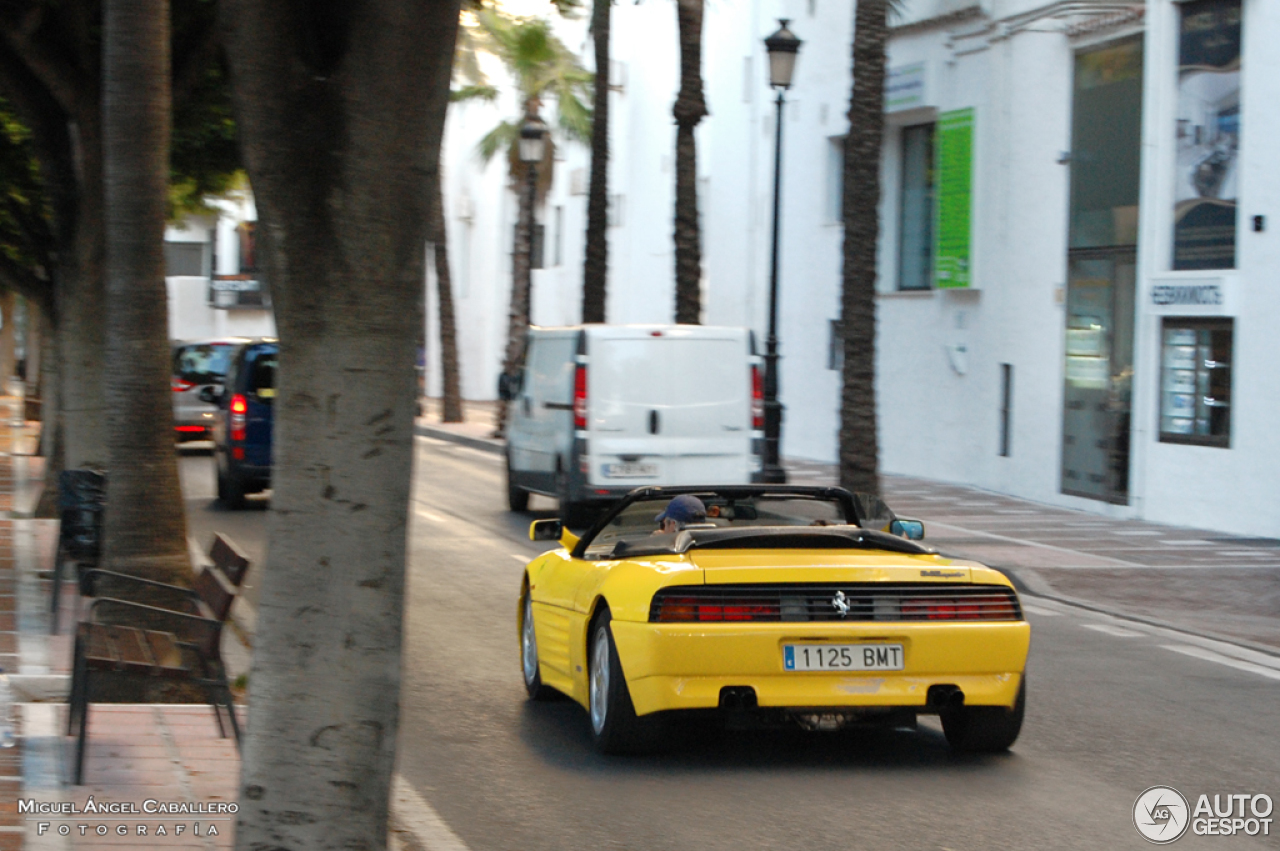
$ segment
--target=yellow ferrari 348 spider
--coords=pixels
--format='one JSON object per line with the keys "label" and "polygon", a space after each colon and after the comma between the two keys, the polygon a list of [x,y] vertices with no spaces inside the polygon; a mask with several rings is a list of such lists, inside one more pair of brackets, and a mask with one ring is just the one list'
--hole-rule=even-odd
{"label": "yellow ferrari 348 spider", "polygon": [[587,708],[594,742],[605,753],[643,750],[655,745],[662,721],[671,711],[718,710],[820,730],[855,724],[914,725],[917,714],[939,714],[947,740],[958,751],[994,751],[1009,748],[1020,732],[1025,706],[1024,672],[1031,634],[1015,590],[1003,574],[974,562],[949,559],[909,538],[923,538],[923,523],[894,517],[882,503],[836,488],[752,485],[727,487],[637,488],[578,538],[555,520],[535,520],[529,533],[534,540],[558,540],[561,546],[536,558],[526,567],[518,610],[523,677],[530,698],[537,700],[561,691]]}

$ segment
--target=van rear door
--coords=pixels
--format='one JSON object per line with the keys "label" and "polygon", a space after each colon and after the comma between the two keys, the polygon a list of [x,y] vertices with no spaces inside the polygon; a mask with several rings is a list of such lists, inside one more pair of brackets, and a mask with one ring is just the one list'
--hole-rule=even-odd
{"label": "van rear door", "polygon": [[749,344],[746,329],[691,326],[670,328],[610,328],[588,337],[588,446],[591,484],[610,487],[643,485],[726,484],[749,483],[751,455],[751,389]]}

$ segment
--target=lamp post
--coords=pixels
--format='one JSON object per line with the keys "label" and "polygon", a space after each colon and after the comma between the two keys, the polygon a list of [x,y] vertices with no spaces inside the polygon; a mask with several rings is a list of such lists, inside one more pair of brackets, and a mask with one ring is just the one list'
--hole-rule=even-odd
{"label": "lamp post", "polygon": [[779,19],[780,28],[764,40],[769,60],[770,84],[776,91],[774,188],[769,303],[769,323],[765,357],[764,398],[764,455],[763,480],[767,483],[786,483],[786,473],[780,462],[780,438],[783,413],[783,407],[778,398],[779,388],[777,322],[781,157],[784,92],[790,87],[796,58],[801,42],[788,28],[789,19]]}
{"label": "lamp post", "polygon": [[534,212],[536,200],[537,167],[544,157],[547,126],[537,115],[531,106],[520,129],[518,148],[519,159],[526,165],[527,220],[523,222],[525,243],[524,270],[521,283],[526,324],[531,324],[531,294],[532,266],[534,251]]}

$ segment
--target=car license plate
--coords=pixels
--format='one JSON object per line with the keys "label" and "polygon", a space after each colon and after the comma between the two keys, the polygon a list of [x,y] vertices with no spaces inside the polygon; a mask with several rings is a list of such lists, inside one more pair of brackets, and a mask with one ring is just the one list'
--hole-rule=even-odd
{"label": "car license plate", "polygon": [[785,671],[793,671],[902,670],[904,666],[904,650],[901,644],[809,644],[783,645]]}
{"label": "car license plate", "polygon": [[604,465],[604,473],[607,478],[635,478],[656,477],[658,473],[658,465],[653,463],[613,463]]}

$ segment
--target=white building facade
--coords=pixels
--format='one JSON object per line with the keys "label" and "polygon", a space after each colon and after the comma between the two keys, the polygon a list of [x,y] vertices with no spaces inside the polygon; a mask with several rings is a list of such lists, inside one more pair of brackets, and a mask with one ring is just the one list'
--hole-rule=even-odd
{"label": "white building facade", "polygon": [[[1057,0],[906,0],[904,13],[891,19],[882,178],[877,388],[882,470],[958,482],[1071,508],[1264,537],[1280,537],[1280,453],[1270,440],[1280,416],[1280,370],[1269,322],[1280,317],[1279,162],[1266,143],[1280,128],[1280,58],[1266,47],[1280,37],[1280,4],[1267,0]],[[779,315],[785,455],[835,461],[838,430],[841,140],[847,130],[853,3],[824,0],[748,0],[705,7],[704,68],[709,115],[698,131],[704,270],[704,322],[766,329],[773,180],[773,104],[762,40],[785,16],[803,43],[785,110]],[[614,6],[609,322],[669,321],[674,312],[672,232],[674,128],[670,112],[678,84],[678,39],[670,3]],[[502,162],[481,166],[472,155],[480,135],[516,109],[512,95],[498,107],[454,105],[445,147],[445,189],[465,397],[492,399],[504,341],[516,204]],[[565,143],[550,194],[537,213],[543,228],[542,268],[534,271],[534,322],[549,325],[578,321],[589,152]],[[438,388],[432,288],[428,282],[428,388]],[[565,43],[590,56],[584,23],[563,24]]]}
{"label": "white building facade", "polygon": [[259,272],[256,247],[256,209],[250,192],[232,191],[226,197],[208,201],[214,212],[207,215],[190,216],[166,228],[165,245],[170,339],[189,340],[233,336],[275,336],[275,327],[269,288]]}

